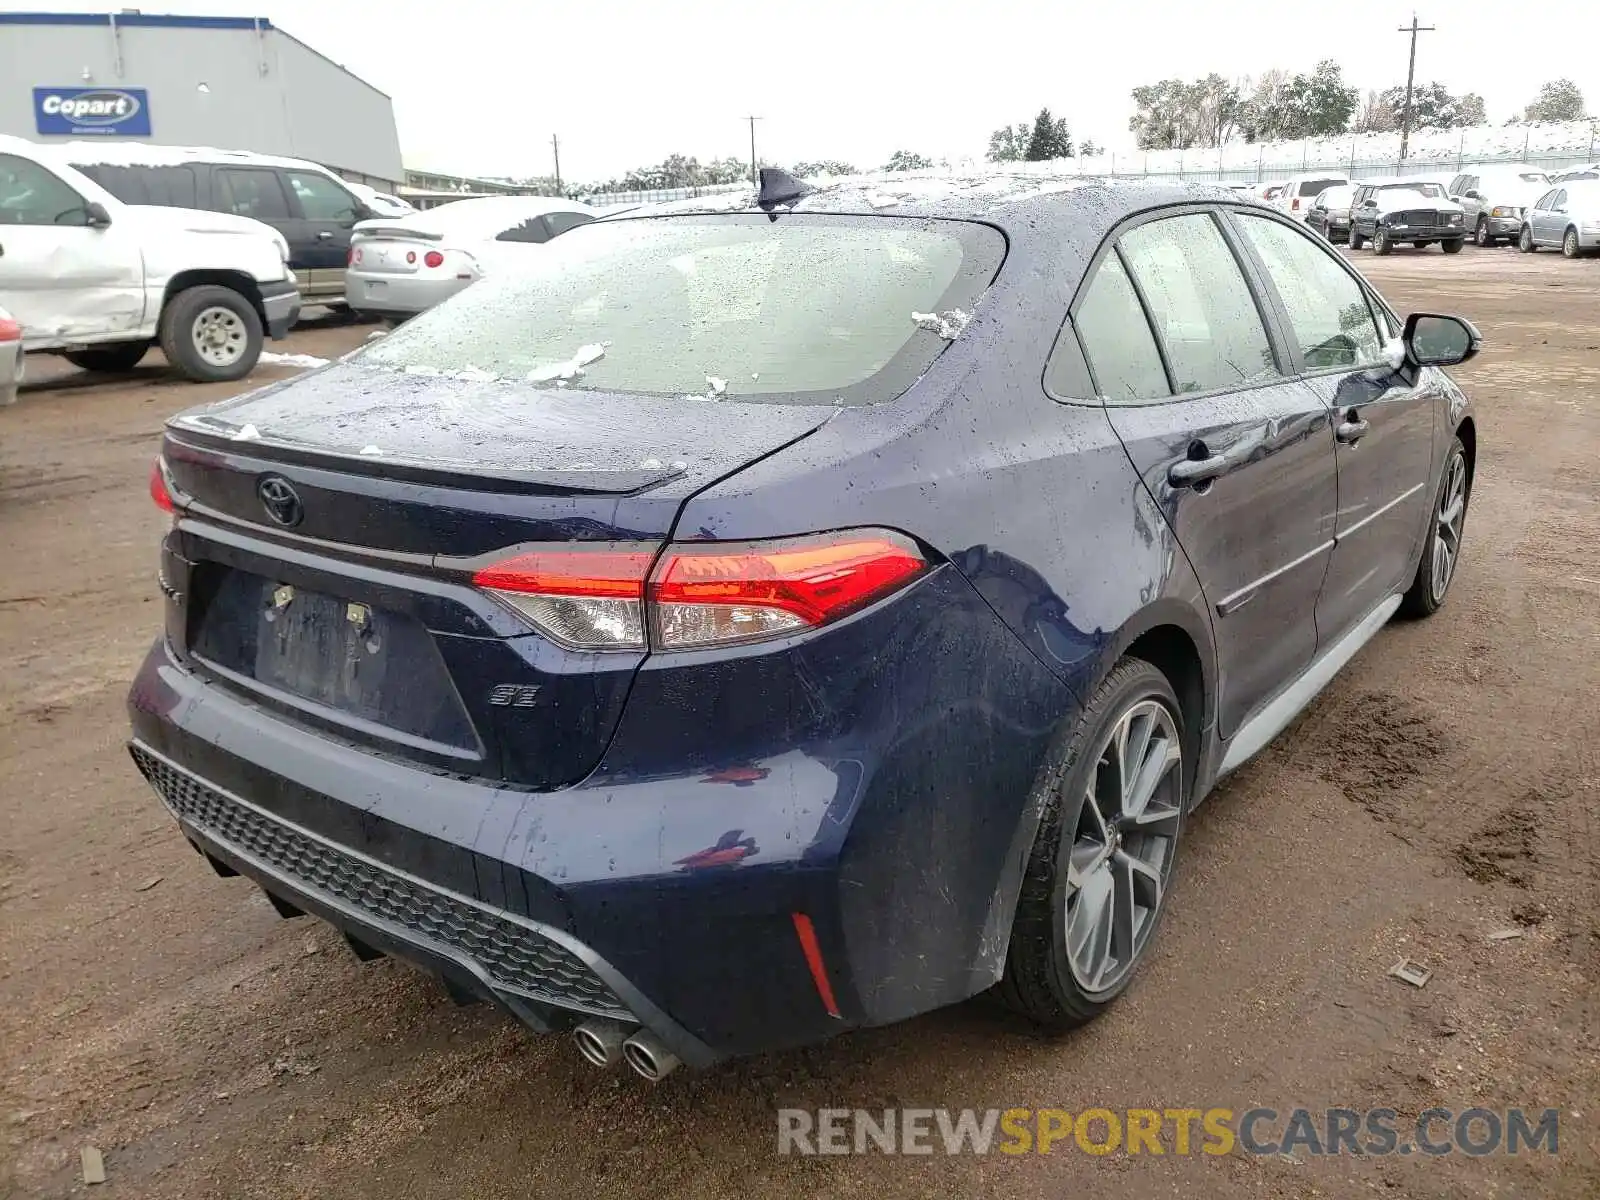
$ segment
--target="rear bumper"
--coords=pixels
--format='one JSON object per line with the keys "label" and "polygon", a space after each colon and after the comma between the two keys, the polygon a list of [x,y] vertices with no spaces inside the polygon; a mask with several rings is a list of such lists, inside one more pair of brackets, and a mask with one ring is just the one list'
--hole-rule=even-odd
{"label": "rear bumper", "polygon": [[1396,243],[1431,243],[1463,240],[1467,236],[1464,228],[1431,226],[1421,227],[1401,227],[1383,225],[1376,227],[1387,234]]}
{"label": "rear bumper", "polygon": [[[562,1027],[589,1013],[640,1022],[690,1064],[818,1041],[853,1027],[886,1023],[968,998],[997,979],[1039,809],[1029,792],[1056,727],[1076,708],[1071,692],[1032,656],[955,570],[938,570],[882,607],[853,616],[795,652],[707,654],[696,664],[641,668],[602,763],[580,784],[542,793],[429,769],[371,752],[257,706],[182,666],[164,639],[152,648],[129,695],[135,759],[193,842],[291,904],[501,1004],[537,1027]],[[819,986],[796,916],[804,916],[820,948],[824,986]]]}
{"label": "rear bumper", "polygon": [[302,301],[296,282],[292,279],[260,285],[260,289],[268,336],[274,340],[282,340],[299,317]]}
{"label": "rear bumper", "polygon": [[384,275],[347,271],[345,283],[345,299],[353,310],[384,315],[412,315],[428,310],[469,286],[475,280],[461,280],[453,277],[420,279],[413,276]]}

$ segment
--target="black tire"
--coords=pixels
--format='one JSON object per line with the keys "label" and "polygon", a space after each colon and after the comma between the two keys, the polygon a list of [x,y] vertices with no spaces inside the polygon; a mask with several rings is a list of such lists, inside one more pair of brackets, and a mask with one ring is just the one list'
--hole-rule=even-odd
{"label": "black tire", "polygon": [[1530,254],[1536,252],[1537,248],[1532,235],[1530,226],[1524,225],[1520,231],[1517,244],[1520,252]]}
{"label": "black tire", "polygon": [[109,344],[66,353],[62,356],[72,364],[86,371],[108,373],[125,373],[132,370],[143,359],[151,343],[140,341]]}
{"label": "black tire", "polygon": [[1372,245],[1374,255],[1385,256],[1392,254],[1394,246],[1388,234],[1380,228],[1375,230]]}
{"label": "black tire", "polygon": [[[1430,616],[1441,607],[1458,569],[1463,534],[1473,480],[1462,441],[1458,437],[1452,442],[1430,512],[1427,538],[1415,577],[1402,602],[1401,613],[1418,618]],[[1450,523],[1453,532],[1447,531],[1445,518],[1454,505],[1452,495],[1459,486],[1460,507]]]}
{"label": "black tire", "polygon": [[[1097,1017],[1124,992],[1157,933],[1179,848],[1193,772],[1180,705],[1166,676],[1147,661],[1126,657],[1109,673],[1075,723],[1054,746],[1034,790],[1043,812],[1019,895],[1003,977],[995,990],[1005,1004],[1047,1029],[1064,1031]],[[1127,872],[1128,892],[1109,882],[1113,894],[1134,897],[1131,953],[1117,961],[1117,974],[1096,991],[1079,980],[1077,960],[1068,945],[1069,912],[1081,916],[1091,880],[1116,877],[1121,861],[1158,853],[1160,887],[1142,919],[1137,916],[1136,880],[1149,898],[1150,874]],[[1140,722],[1142,712],[1151,718],[1146,751],[1162,759],[1161,745],[1176,745],[1181,757],[1161,775],[1144,812],[1159,823],[1107,827],[1087,795],[1092,785],[1098,796],[1114,789],[1112,770],[1100,765],[1113,752],[1109,741],[1127,716]],[[1072,847],[1093,844],[1079,837],[1085,828],[1102,829],[1104,857],[1089,866],[1079,887],[1070,885]],[[1120,935],[1107,933],[1108,957]],[[1170,830],[1170,837],[1139,831]]]}
{"label": "black tire", "polygon": [[1565,258],[1575,259],[1581,256],[1582,252],[1577,229],[1569,227],[1563,238],[1562,251]]}
{"label": "black tire", "polygon": [[1441,243],[1442,249],[1445,254],[1457,254],[1461,252],[1465,242],[1465,237],[1445,241]]}
{"label": "black tire", "polygon": [[1412,243],[1414,248],[1420,250],[1426,250],[1430,243],[1423,241],[1416,241]]}
{"label": "black tire", "polygon": [[[233,289],[218,285],[201,285],[184,290],[168,300],[160,320],[160,345],[170,364],[184,377],[194,382],[220,382],[240,379],[253,370],[261,352],[264,335],[260,316],[249,299]],[[209,354],[202,346],[202,334],[196,323],[220,313],[232,314],[228,320],[219,318],[207,328],[226,328],[226,353]]]}
{"label": "black tire", "polygon": [[1498,240],[1491,233],[1487,217],[1480,216],[1474,231],[1474,240],[1476,245],[1483,248],[1489,248],[1495,246]]}
{"label": "black tire", "polygon": [[1353,222],[1347,238],[1347,243],[1350,248],[1355,251],[1361,250],[1365,244],[1364,240],[1357,231]]}

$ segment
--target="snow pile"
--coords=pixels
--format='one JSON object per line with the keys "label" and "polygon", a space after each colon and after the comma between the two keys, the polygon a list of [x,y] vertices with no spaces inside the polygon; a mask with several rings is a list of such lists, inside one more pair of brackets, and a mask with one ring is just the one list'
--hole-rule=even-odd
{"label": "snow pile", "polygon": [[585,367],[605,356],[606,344],[588,344],[579,348],[572,358],[564,361],[533,369],[526,376],[527,382],[540,383],[571,380],[582,376]]}
{"label": "snow pile", "polygon": [[264,351],[259,355],[258,363],[264,365],[307,368],[308,369],[326,366],[330,360],[304,354],[283,354]]}
{"label": "snow pile", "polygon": [[957,308],[944,313],[928,313],[912,312],[911,318],[918,328],[932,332],[948,340],[954,340],[959,336],[970,319],[971,315]]}

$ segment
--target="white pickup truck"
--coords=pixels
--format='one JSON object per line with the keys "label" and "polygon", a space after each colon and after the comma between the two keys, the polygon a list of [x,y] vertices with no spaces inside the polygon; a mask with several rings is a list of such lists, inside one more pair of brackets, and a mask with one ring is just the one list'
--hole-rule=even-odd
{"label": "white pickup truck", "polygon": [[185,377],[202,382],[240,379],[254,368],[265,337],[282,338],[299,314],[301,300],[282,234],[250,218],[186,209],[124,204],[41,145],[0,135],[0,303],[22,327],[23,350],[59,353],[85,370],[130,371],[156,342],[172,367]]}

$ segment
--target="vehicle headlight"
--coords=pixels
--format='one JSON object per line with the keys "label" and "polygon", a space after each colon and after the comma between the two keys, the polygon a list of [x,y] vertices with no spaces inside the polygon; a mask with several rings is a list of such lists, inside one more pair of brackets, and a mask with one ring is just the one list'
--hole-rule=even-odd
{"label": "vehicle headlight", "polygon": [[1491,216],[1497,218],[1516,218],[1521,216],[1521,209],[1517,207],[1505,206],[1495,206],[1491,212]]}
{"label": "vehicle headlight", "polygon": [[1449,215],[1449,223],[1453,225],[1460,225],[1464,224],[1464,214],[1460,213],[1453,213]]}

